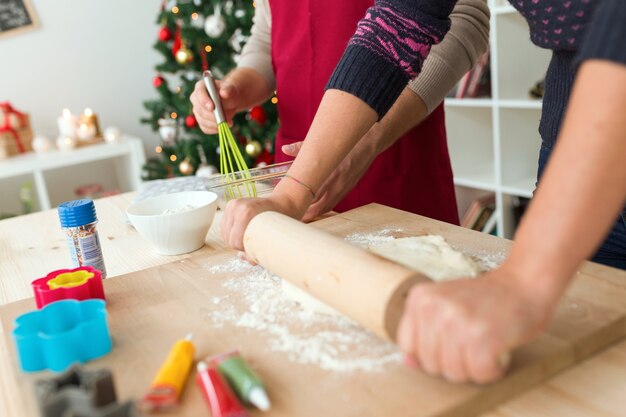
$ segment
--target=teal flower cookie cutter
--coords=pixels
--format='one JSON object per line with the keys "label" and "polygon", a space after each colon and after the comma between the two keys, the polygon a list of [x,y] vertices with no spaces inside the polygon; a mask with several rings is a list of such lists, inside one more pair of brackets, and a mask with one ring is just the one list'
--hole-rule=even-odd
{"label": "teal flower cookie cutter", "polygon": [[21,369],[25,372],[32,372],[47,369],[57,372],[65,371],[73,363],[83,363],[103,356],[110,352],[112,345],[107,322],[106,303],[98,298],[84,301],[70,300],[58,301],[50,304],[41,309],[21,315],[15,321],[15,327],[12,333],[19,359]]}

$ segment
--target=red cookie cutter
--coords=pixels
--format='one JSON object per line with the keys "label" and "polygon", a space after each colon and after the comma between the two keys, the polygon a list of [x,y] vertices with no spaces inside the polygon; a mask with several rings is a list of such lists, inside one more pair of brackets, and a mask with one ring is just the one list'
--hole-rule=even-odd
{"label": "red cookie cutter", "polygon": [[79,300],[79,301],[96,298],[105,300],[102,278],[101,272],[89,266],[82,266],[78,268],[57,270],[46,275],[46,277],[37,279],[31,283],[34,292],[37,308],[40,309],[46,305],[60,300],[71,299]]}

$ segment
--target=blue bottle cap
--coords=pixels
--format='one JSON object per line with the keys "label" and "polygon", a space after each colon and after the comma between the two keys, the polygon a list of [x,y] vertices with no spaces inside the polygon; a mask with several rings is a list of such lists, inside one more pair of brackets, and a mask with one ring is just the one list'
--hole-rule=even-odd
{"label": "blue bottle cap", "polygon": [[95,206],[92,199],[80,199],[62,203],[58,207],[58,213],[62,228],[72,227],[76,227],[95,222],[97,220]]}

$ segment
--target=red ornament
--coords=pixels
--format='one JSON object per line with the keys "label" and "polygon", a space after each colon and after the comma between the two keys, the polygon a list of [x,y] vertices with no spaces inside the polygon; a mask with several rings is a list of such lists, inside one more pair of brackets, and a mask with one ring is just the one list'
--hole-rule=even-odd
{"label": "red ornament", "polygon": [[254,121],[261,126],[262,126],[266,123],[267,119],[267,117],[266,112],[264,108],[260,106],[256,106],[252,108],[251,108],[249,112],[250,119]]}
{"label": "red ornament", "polygon": [[189,128],[193,128],[197,126],[197,121],[194,115],[187,115],[185,119],[185,125]]}
{"label": "red ornament", "polygon": [[174,39],[172,47],[172,53],[175,58],[178,51],[179,51],[182,45],[182,38],[181,31],[180,18],[178,22],[177,21],[176,31],[174,35]]}
{"label": "red ornament", "polygon": [[167,27],[162,27],[164,28],[161,28],[158,34],[159,41],[166,42],[172,39],[173,34],[171,30]]}
{"label": "red ornament", "polygon": [[256,158],[255,162],[255,166],[260,167],[270,165],[274,163],[274,155],[269,152],[265,149],[264,148],[260,155]]}
{"label": "red ornament", "polygon": [[155,88],[158,88],[162,86],[164,82],[165,81],[163,77],[159,76],[155,76],[153,79],[153,84]]}

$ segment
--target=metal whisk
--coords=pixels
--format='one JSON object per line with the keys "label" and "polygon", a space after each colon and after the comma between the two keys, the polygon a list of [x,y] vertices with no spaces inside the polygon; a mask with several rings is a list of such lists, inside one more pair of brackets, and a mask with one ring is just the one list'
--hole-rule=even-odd
{"label": "metal whisk", "polygon": [[209,95],[215,106],[214,113],[218,127],[218,132],[220,155],[220,173],[226,177],[228,183],[235,183],[228,186],[226,190],[230,198],[253,197],[257,196],[256,188],[254,183],[251,179],[249,169],[226,120],[223,109],[217,86],[211,72],[207,70],[203,74],[203,80]]}

